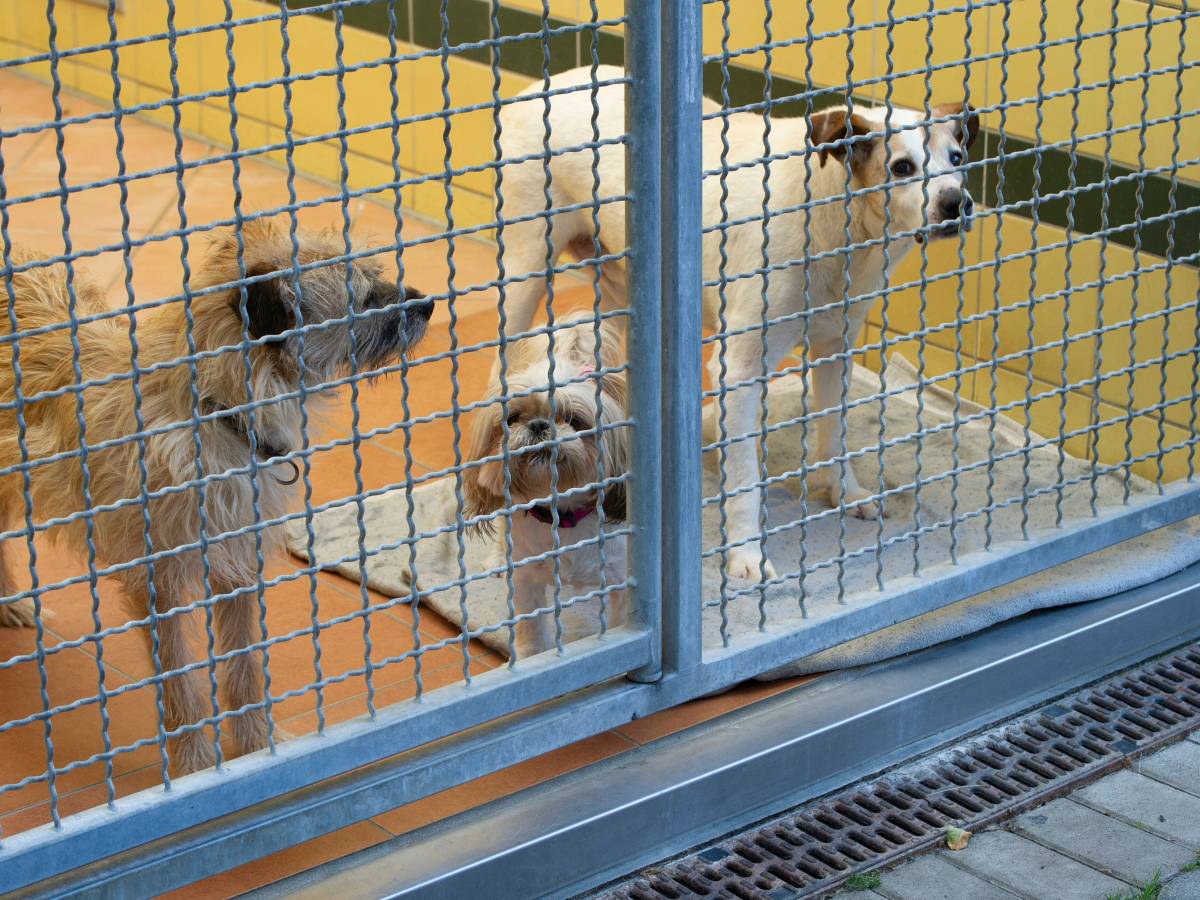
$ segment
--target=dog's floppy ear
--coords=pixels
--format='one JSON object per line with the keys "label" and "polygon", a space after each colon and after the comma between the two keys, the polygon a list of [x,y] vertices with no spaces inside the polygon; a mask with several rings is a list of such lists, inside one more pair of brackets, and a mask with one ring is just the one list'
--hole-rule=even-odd
{"label": "dog's floppy ear", "polygon": [[[605,402],[602,403],[599,423],[602,429],[601,439],[604,452],[604,474],[609,477],[628,472],[631,458],[631,429],[624,426],[613,427],[626,415],[628,397],[626,380],[622,374],[606,375],[604,381]],[[622,522],[627,519],[627,481],[620,481],[605,486],[602,507],[605,517],[610,520]]]}
{"label": "dog's floppy ear", "polygon": [[870,122],[857,114],[851,114],[847,122],[847,109],[835,108],[813,113],[810,118],[811,126],[809,142],[813,148],[841,141],[833,147],[821,147],[818,152],[821,166],[825,165],[829,154],[843,160],[849,151],[852,165],[866,161],[878,139],[878,135],[866,140],[847,141],[851,138],[870,134],[874,129]]}
{"label": "dog's floppy ear", "polygon": [[612,483],[605,486],[602,510],[606,520],[616,522],[623,522],[627,520],[627,508],[626,483],[622,481],[617,483]]}
{"label": "dog's floppy ear", "polygon": [[[273,278],[255,281],[246,285],[246,310],[249,333],[252,339],[267,338],[278,335],[295,325],[293,293],[286,274]],[[274,271],[271,267],[247,273],[252,277]],[[234,293],[235,312],[240,301],[240,289]]]}
{"label": "dog's floppy ear", "polygon": [[600,322],[601,350],[601,361],[606,368],[619,366],[626,360],[624,345],[624,319],[606,318]]}
{"label": "dog's floppy ear", "polygon": [[[502,505],[504,472],[503,461],[493,460],[482,465],[465,468],[463,472],[463,484],[465,504],[464,512],[471,518],[496,512]],[[499,401],[474,411],[468,430],[468,439],[465,457],[465,462],[473,462],[497,454],[502,410]],[[494,521],[489,521],[475,526],[482,531],[489,534],[494,528]]]}
{"label": "dog's floppy ear", "polygon": [[969,149],[976,139],[979,128],[979,114],[968,104],[960,101],[954,103],[942,104],[933,108],[934,113],[938,118],[954,117],[954,121],[949,123],[954,129],[956,137],[965,149]]}

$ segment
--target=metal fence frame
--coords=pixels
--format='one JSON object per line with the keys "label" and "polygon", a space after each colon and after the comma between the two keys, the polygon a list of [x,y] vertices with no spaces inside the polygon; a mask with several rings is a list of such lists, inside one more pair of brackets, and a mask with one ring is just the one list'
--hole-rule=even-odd
{"label": "metal fence frame", "polygon": [[[635,718],[735,684],[776,666],[1199,513],[1200,489],[1186,481],[1073,528],[1033,529],[1027,546],[995,554],[970,567],[948,562],[906,582],[884,602],[852,608],[802,631],[769,628],[706,651],[701,638],[701,376],[702,215],[699,185],[705,175],[697,133],[702,119],[701,1],[689,3],[627,2],[625,54],[629,78],[627,184],[629,203],[630,354],[637,362],[631,381],[636,434],[632,469],[633,525],[639,536],[632,563],[636,616],[631,626],[573,643],[569,659],[538,657],[516,671],[501,669],[429,694],[421,704],[379,709],[374,717],[288,742],[155,789],[5,839],[0,847],[0,890],[15,890],[61,874],[74,889],[94,886],[147,865],[135,848],[230,815],[265,811],[254,841],[219,861],[206,852],[203,833],[154,862],[170,863],[152,880],[157,890],[183,883],[605,730]],[[331,812],[322,822],[296,814],[292,828],[282,803],[308,812],[325,804]],[[72,883],[70,871],[94,863],[86,883]]]}

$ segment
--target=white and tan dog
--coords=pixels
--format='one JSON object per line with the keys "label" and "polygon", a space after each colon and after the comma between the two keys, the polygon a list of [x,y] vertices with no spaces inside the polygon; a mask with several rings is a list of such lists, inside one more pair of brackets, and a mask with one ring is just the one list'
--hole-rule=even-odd
{"label": "white and tan dog", "polygon": [[[553,342],[545,332],[515,342],[508,347],[507,404],[498,381],[490,387],[490,403],[474,415],[470,435],[467,459],[483,464],[466,469],[464,481],[467,514],[474,518],[504,510],[506,496],[514,504],[534,504],[511,515],[510,528],[513,544],[515,607],[524,617],[516,629],[516,647],[521,658],[553,648],[555,621],[548,611],[529,615],[552,604],[556,560],[563,601],[602,589],[607,597],[610,624],[621,625],[627,617],[627,591],[613,587],[627,580],[625,535],[604,536],[602,555],[599,535],[625,519],[625,482],[617,479],[628,470],[628,428],[619,424],[626,418],[626,384],[621,329],[605,318],[598,327],[591,317],[554,331]],[[485,519],[478,527],[490,533],[495,519]],[[507,474],[504,467],[505,430],[507,434]]]}
{"label": "white and tan dog", "polygon": [[[977,116],[961,102],[934,108],[935,117],[948,120],[928,125],[920,112],[897,108],[831,108],[801,119],[771,118],[768,149],[763,116],[746,112],[704,121],[702,135],[704,169],[728,168],[724,179],[711,175],[703,183],[703,223],[708,229],[703,242],[704,281],[725,283],[704,288],[705,326],[729,334],[709,364],[713,385],[726,387],[729,485],[729,575],[757,580],[775,575],[757,540],[761,507],[755,447],[766,375],[800,344],[811,362],[815,411],[829,411],[817,418],[817,452],[826,461],[842,451],[841,393],[853,365],[851,352],[873,303],[852,300],[884,291],[892,270],[920,240],[956,235],[969,227],[973,205],[961,166],[978,128]],[[579,86],[578,91],[553,95],[550,105],[550,184],[542,158],[504,168],[502,215],[508,220],[581,203],[587,206],[550,217],[550,265],[565,250],[582,259],[594,257],[593,182],[598,176],[600,199],[625,193],[625,144],[618,143],[563,153],[594,141],[590,67],[558,74],[548,81],[550,91]],[[530,277],[507,286],[507,334],[526,331],[546,289],[547,219],[541,217],[504,227],[504,271],[508,278]],[[503,158],[545,154],[544,97],[506,106],[501,116]],[[883,514],[847,464],[827,467],[831,503],[865,519]],[[599,139],[614,139],[625,133],[624,87],[618,83],[597,90]],[[597,207],[602,254],[626,247],[624,203],[608,202]],[[605,304],[612,308],[626,304],[625,272],[619,263],[605,263],[600,278]],[[764,250],[764,157],[769,157],[770,203]],[[603,66],[596,71],[600,82],[622,77],[620,68]],[[541,93],[548,83],[536,81],[525,93]],[[764,296],[769,327],[763,353]],[[864,191],[846,202],[848,172],[852,191]],[[705,100],[704,112],[718,111],[718,105]],[[839,253],[840,247],[868,245]]]}

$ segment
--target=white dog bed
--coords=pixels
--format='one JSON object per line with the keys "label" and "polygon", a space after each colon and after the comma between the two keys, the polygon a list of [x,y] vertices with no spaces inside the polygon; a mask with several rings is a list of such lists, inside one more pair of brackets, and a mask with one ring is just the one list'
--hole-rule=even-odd
{"label": "white dog bed", "polygon": [[[1121,505],[1127,488],[1123,476],[1108,473],[1093,479],[1087,463],[1069,456],[1060,460],[1057,448],[1002,415],[991,418],[978,406],[936,386],[924,385],[918,409],[917,373],[898,355],[888,362],[884,437],[898,443],[885,451],[883,468],[887,488],[914,482],[919,458],[923,480],[959,468],[959,478],[942,477],[920,489],[920,524],[948,521],[953,506],[961,516],[993,503],[1021,497],[1028,477],[1029,494],[1049,485],[1079,480],[1060,495],[1064,525],[1090,518],[1093,488],[1098,511]],[[1200,518],[1162,529],[811,656],[761,677],[774,678],[866,664],[949,640],[1033,610],[1100,598],[1165,577],[1200,559]],[[399,598],[411,594],[414,573],[422,591],[492,570],[500,572],[429,594],[423,601],[445,619],[474,631],[500,622],[509,615],[503,538],[466,537],[462,562],[457,554],[455,479],[446,477],[414,490],[409,524],[409,499],[402,490],[364,501],[367,551],[391,546],[367,558],[367,583],[381,592]],[[803,582],[803,613],[810,624],[850,606],[878,602],[891,581],[913,573],[914,549],[912,540],[888,541],[913,529],[918,498],[911,490],[889,497],[882,535],[885,550],[878,555],[879,523],[829,514],[809,523],[802,540],[798,527],[769,539],[769,556],[780,574],[800,571],[802,555],[810,570]],[[357,509],[350,504],[314,516],[313,563],[359,578]],[[712,555],[704,562],[704,637],[706,646],[719,646],[722,637],[720,556]],[[772,627],[802,624],[801,586],[797,578],[767,590],[763,608]],[[773,433],[768,440],[768,470],[773,474],[799,469],[802,437],[798,424]],[[768,495],[768,526],[782,525],[804,517],[798,478],[773,486]],[[879,443],[879,401],[854,406],[848,417],[847,444],[853,450]],[[802,383],[798,375],[776,379],[770,390],[770,421],[787,421],[800,415]],[[1020,502],[994,510],[991,519],[991,548],[1002,549],[1022,540]],[[758,591],[726,604],[726,633],[731,636],[758,629],[760,616]],[[959,559],[969,565],[969,555],[984,549],[985,517],[981,514],[957,525],[953,537]],[[599,605],[595,600],[571,606],[562,616],[567,641],[596,631]],[[923,568],[950,559],[951,530],[941,527],[921,537],[917,554]],[[1058,491],[1048,491],[1026,505],[1031,526],[1055,522]],[[854,372],[850,400],[881,393],[880,377],[860,366]],[[879,488],[879,459],[873,451],[853,462],[860,482],[870,491]],[[720,545],[719,507],[710,503],[703,516],[705,550]],[[288,543],[293,553],[308,560],[308,534],[303,520],[289,528]],[[707,498],[719,494],[716,453],[708,453],[703,490]],[[485,644],[506,655],[510,630],[499,626],[479,636]],[[706,408],[705,441],[716,439],[715,406]],[[1150,490],[1149,484],[1133,476],[1127,486],[1132,495]],[[806,504],[809,517],[826,510],[823,496]],[[860,550],[865,552],[846,560],[839,577],[838,564],[817,565]],[[410,536],[442,528],[445,532],[402,545]],[[750,582],[728,581],[727,593],[750,587]],[[876,578],[879,558],[886,589],[879,592]],[[922,441],[904,438],[924,430]]]}

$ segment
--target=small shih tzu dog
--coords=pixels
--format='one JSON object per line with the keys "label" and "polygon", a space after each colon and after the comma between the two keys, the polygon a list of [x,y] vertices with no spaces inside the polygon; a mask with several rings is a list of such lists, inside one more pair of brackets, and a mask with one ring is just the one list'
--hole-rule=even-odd
{"label": "small shih tzu dog", "polygon": [[[205,668],[169,675],[198,659],[190,618],[169,611],[209,596],[227,595],[212,605],[221,653],[239,650],[262,638],[255,584],[260,576],[254,531],[268,554],[280,549],[280,529],[255,525],[284,515],[296,488],[297,463],[284,457],[302,448],[300,386],[318,387],[350,371],[352,349],[360,372],[390,364],[422,337],[434,305],[421,294],[384,278],[376,264],[366,259],[317,265],[293,275],[293,237],[260,219],[242,227],[242,265],[235,231],[219,232],[195,288],[189,325],[182,302],[138,314],[136,355],[127,316],[113,316],[99,289],[83,278],[75,278],[73,304],[63,263],[0,276],[0,288],[10,311],[0,317],[0,336],[10,337],[14,318],[18,339],[0,342],[0,530],[16,541],[27,513],[23,470],[28,472],[31,511],[38,521],[72,517],[48,530],[83,553],[91,536],[101,565],[139,564],[115,572],[132,615],[145,618],[155,604],[164,701],[173,769],[183,774],[213,765],[213,743],[196,724],[213,713]],[[223,723],[240,753],[266,745],[261,652],[236,654],[222,664],[222,703],[231,714]],[[23,597],[4,559],[7,541],[0,537],[0,626],[33,624],[33,598]],[[333,237],[300,234],[297,258],[301,267],[345,255],[346,245]],[[16,246],[11,255],[13,268],[45,257]],[[318,415],[320,395],[305,397],[309,414]],[[242,271],[252,282],[239,286]]]}
{"label": "small shih tzu dog", "polygon": [[[513,546],[515,605],[520,617],[516,630],[516,652],[522,658],[552,649],[555,642],[555,557],[562,586],[560,602],[599,591],[607,598],[610,625],[627,620],[627,595],[621,586],[627,580],[625,535],[600,536],[625,518],[626,474],[629,457],[629,428],[621,424],[626,418],[626,380],[624,366],[621,329],[606,318],[598,326],[590,316],[550,335],[540,334],[508,345],[507,404],[498,382],[490,386],[490,403],[474,415],[467,458],[477,464],[464,472],[466,511],[473,518],[508,510],[508,503],[527,506],[507,514]],[[481,531],[494,532],[497,516],[476,524]],[[546,553],[548,558],[522,563]]]}

